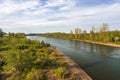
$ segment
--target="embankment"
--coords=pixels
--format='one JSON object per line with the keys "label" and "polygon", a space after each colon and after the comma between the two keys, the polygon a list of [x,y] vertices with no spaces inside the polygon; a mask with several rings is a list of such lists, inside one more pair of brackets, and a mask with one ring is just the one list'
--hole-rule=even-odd
{"label": "embankment", "polygon": [[89,76],[88,75],[87,73],[80,68],[77,64],[64,54],[58,50],[54,48],[51,49],[53,50],[58,54],[62,57],[60,58],[63,58],[68,66],[68,68],[73,75],[79,80],[91,80],[93,79]]}
{"label": "embankment", "polygon": [[107,43],[97,42],[86,40],[74,40],[76,41],[85,42],[95,44],[108,46],[115,47],[119,47],[120,49],[120,45],[119,44],[111,43]]}

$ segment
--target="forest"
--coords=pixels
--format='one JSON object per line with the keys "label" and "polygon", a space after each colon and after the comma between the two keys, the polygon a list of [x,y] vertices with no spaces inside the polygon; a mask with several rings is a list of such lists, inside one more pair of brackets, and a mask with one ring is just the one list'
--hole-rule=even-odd
{"label": "forest", "polygon": [[7,33],[9,34],[4,33],[0,28],[0,80],[70,80],[74,78],[70,72],[67,68],[67,66],[63,59],[61,59],[59,55],[53,50],[51,49],[51,45],[42,41],[31,40],[27,38],[26,37],[24,33]]}
{"label": "forest", "polygon": [[109,29],[109,25],[105,23],[103,23],[97,30],[93,25],[91,28],[90,32],[87,32],[87,30],[83,30],[79,28],[74,28],[76,29],[69,31],[71,32],[67,33],[62,32],[64,33],[59,32],[53,33],[37,34],[39,36],[49,37],[54,38],[67,39],[71,40],[75,40],[90,41],[96,42],[109,43],[120,44],[120,31],[118,30],[110,31]]}

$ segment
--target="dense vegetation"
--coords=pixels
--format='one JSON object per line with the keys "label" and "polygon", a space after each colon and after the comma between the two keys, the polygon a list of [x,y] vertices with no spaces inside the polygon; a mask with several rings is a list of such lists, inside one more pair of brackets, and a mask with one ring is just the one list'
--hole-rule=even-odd
{"label": "dense vegetation", "polygon": [[65,63],[56,52],[52,49],[51,50],[50,44],[44,43],[43,41],[39,42],[40,41],[31,40],[26,38],[24,33],[20,33],[14,34],[15,33],[11,33],[7,34],[1,34],[2,36],[0,38],[0,80],[71,80],[73,78],[70,72],[65,64]]}
{"label": "dense vegetation", "polygon": [[95,29],[95,27],[92,27],[89,33],[85,30],[82,30],[78,28],[74,29],[76,30],[71,30],[70,33],[59,33],[61,32],[53,33],[39,34],[38,35],[47,37],[58,38],[66,39],[75,40],[85,40],[97,42],[110,43],[115,43],[120,44],[120,31],[118,30],[113,31],[109,31],[109,27],[108,24],[103,24],[99,29]]}

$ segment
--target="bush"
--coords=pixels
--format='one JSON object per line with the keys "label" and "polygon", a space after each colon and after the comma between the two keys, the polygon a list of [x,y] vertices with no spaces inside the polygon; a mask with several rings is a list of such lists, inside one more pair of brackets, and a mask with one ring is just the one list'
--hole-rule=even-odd
{"label": "bush", "polygon": [[55,76],[61,79],[64,79],[69,77],[70,75],[70,73],[65,66],[63,67],[64,66],[60,67],[59,67],[56,69],[54,71]]}
{"label": "bush", "polygon": [[44,72],[42,70],[38,69],[32,69],[31,72],[28,73],[25,80],[45,80]]}
{"label": "bush", "polygon": [[0,40],[0,44],[3,44],[3,40],[1,38]]}
{"label": "bush", "polygon": [[[55,54],[56,52],[53,53],[53,52],[54,51],[49,48],[50,44],[44,43],[44,41],[39,42],[39,41],[27,39],[27,38],[15,36],[16,35],[10,35],[12,36],[4,37],[1,39],[0,40],[0,51],[2,51],[0,55],[0,72],[6,74],[4,75],[8,74],[9,75],[5,77],[8,78],[5,80],[44,80],[50,76],[51,75],[56,76],[56,80],[58,80],[60,78],[64,79],[67,75],[67,71],[66,68],[63,67],[64,63],[59,57],[59,55],[56,56]],[[54,71],[51,73],[53,74],[47,75],[46,73],[50,70]],[[54,80],[50,78],[49,80]],[[52,73],[54,72],[54,74]]]}
{"label": "bush", "polygon": [[0,58],[0,67],[4,65],[5,64],[5,60],[1,57]]}
{"label": "bush", "polygon": [[19,49],[26,49],[30,46],[23,44],[16,44],[16,48]]}
{"label": "bush", "polygon": [[25,76],[25,74],[17,73],[13,73],[11,76],[7,77],[7,79],[5,80],[24,80]]}
{"label": "bush", "polygon": [[5,51],[11,48],[9,47],[11,46],[6,45],[4,46],[0,46],[0,51]]}

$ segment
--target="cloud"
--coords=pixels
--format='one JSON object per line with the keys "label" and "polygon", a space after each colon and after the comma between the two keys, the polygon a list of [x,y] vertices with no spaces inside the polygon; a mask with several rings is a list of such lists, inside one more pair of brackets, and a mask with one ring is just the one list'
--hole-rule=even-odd
{"label": "cloud", "polygon": [[75,1],[73,0],[49,0],[45,1],[45,2],[44,6],[41,0],[24,0],[26,1],[20,0],[22,2],[18,2],[15,0],[4,0],[6,1],[2,1],[2,3],[0,5],[0,15],[2,16],[7,15],[14,14],[18,12],[19,14],[19,12],[23,13],[23,15],[35,16],[36,14],[36,16],[48,13],[49,12],[53,12],[51,11],[55,12],[55,9],[53,8],[58,8],[58,10],[69,10],[73,7],[75,6]]}
{"label": "cloud", "polygon": [[74,1],[72,0],[48,0],[45,5],[44,7],[50,7],[63,6],[68,5],[68,3],[72,4],[70,3]]}
{"label": "cloud", "polygon": [[42,15],[40,16],[47,14],[45,13],[51,12],[51,10],[46,8],[42,9],[44,8],[40,8],[35,10],[30,11],[32,10],[27,10],[22,13],[25,15],[31,16],[35,16]]}
{"label": "cloud", "polygon": [[[88,29],[90,28],[87,26],[93,26],[93,25],[97,26],[105,22],[113,26],[118,26],[119,24],[120,18],[119,20],[120,14],[120,3],[118,2],[111,4],[105,4],[97,5],[89,7],[88,6],[84,7],[79,4],[79,6],[78,7],[79,0],[43,0],[44,2],[43,4],[42,0],[18,0],[22,2],[20,2],[13,0],[4,0],[0,5],[0,26],[4,29],[8,31],[13,29],[17,31],[19,31],[23,28],[25,32],[28,32],[32,31],[33,30],[32,27],[33,28],[37,30],[41,29],[44,31],[42,32],[47,32],[49,30],[43,29],[43,28],[47,28],[51,30],[54,26],[54,30],[52,31],[55,31],[55,29],[59,31],[59,30],[63,30],[62,27],[66,28],[66,31],[70,30],[71,28],[78,27]],[[31,28],[31,29],[28,30],[28,28]],[[57,28],[61,28],[62,29],[57,29]],[[2,19],[1,17],[2,15]],[[82,26],[84,27],[81,27]],[[86,27],[88,28],[85,28]]]}
{"label": "cloud", "polygon": [[0,6],[0,15],[5,15],[14,13],[19,11],[26,10],[33,7],[38,5],[38,0],[35,0],[31,1],[33,0],[27,1],[25,1],[21,3],[17,3],[11,0],[5,0]]}
{"label": "cloud", "polygon": [[57,12],[58,11],[59,12],[67,10],[71,10],[69,9],[74,8],[75,4],[76,4],[74,0],[47,0],[44,5],[40,5],[40,6],[33,10],[29,9],[31,10],[26,10],[24,13],[31,16],[36,16],[41,15],[42,16],[48,14],[53,14]]}
{"label": "cloud", "polygon": [[45,6],[44,4],[44,7],[61,7],[58,9],[63,10],[68,10],[75,6],[76,3],[75,0],[48,0],[48,1]]}

